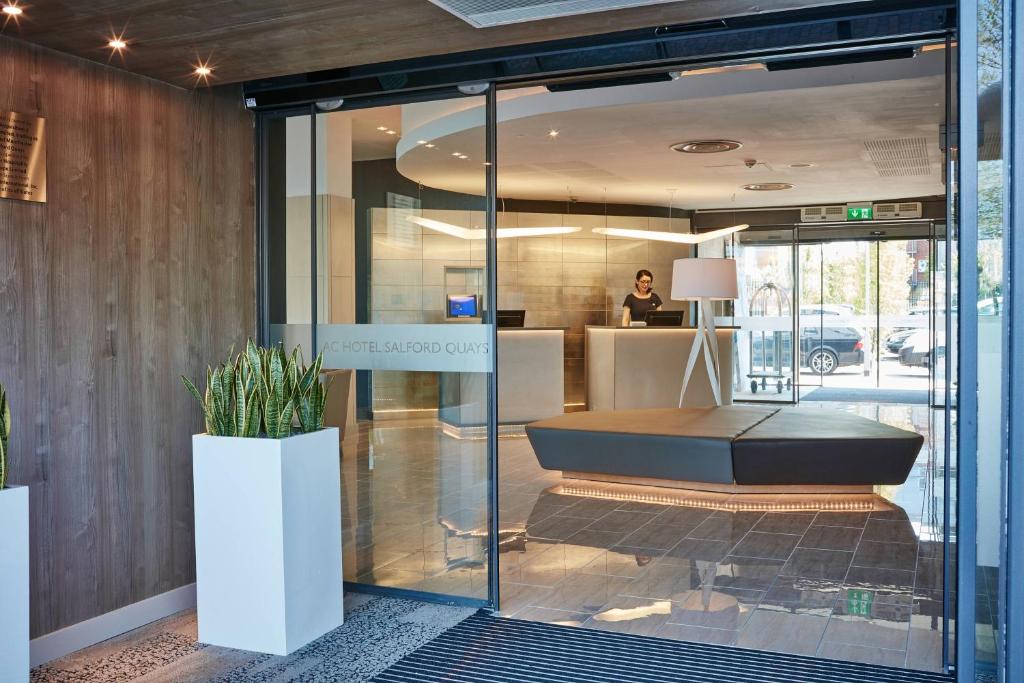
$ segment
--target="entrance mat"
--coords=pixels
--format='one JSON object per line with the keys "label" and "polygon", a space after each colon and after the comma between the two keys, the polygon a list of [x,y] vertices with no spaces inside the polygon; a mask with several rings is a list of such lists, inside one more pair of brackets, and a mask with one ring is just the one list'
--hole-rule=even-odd
{"label": "entrance mat", "polygon": [[928,404],[928,390],[910,390],[890,389],[822,387],[813,390],[801,397],[801,401],[869,402],[888,404]]}
{"label": "entrance mat", "polygon": [[940,674],[711,645],[496,617],[481,610],[395,663],[372,680],[390,683],[418,681],[569,683],[604,682],[629,683],[709,683],[831,683],[952,683],[953,678]]}

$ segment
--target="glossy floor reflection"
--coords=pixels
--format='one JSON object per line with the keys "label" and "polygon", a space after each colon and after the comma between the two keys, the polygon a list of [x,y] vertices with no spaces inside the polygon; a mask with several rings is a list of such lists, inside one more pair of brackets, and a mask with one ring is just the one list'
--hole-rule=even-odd
{"label": "glossy floor reflection", "polygon": [[[688,496],[679,491],[570,480],[540,468],[525,437],[499,440],[501,614],[526,619],[677,639],[814,655],[918,669],[940,670],[942,653],[942,525],[941,436],[931,424],[936,417],[924,406],[829,405],[924,433],[926,443],[908,482],[852,501],[833,496],[777,499],[773,505],[752,505],[743,496]],[[357,438],[343,448],[344,558],[346,581],[480,598],[487,596],[486,509],[486,442],[456,439],[443,433],[434,420],[363,423]]]}
{"label": "glossy floor reflection", "polygon": [[502,614],[512,617],[662,637],[937,671],[942,667],[943,614],[941,438],[931,424],[938,417],[925,406],[825,404],[926,434],[926,444],[906,484],[896,487],[878,487],[874,496],[775,496],[774,500],[734,495],[686,495],[676,490],[568,480],[538,467],[527,440],[500,441],[501,523],[505,530],[520,528],[519,534],[505,539],[499,559]]}

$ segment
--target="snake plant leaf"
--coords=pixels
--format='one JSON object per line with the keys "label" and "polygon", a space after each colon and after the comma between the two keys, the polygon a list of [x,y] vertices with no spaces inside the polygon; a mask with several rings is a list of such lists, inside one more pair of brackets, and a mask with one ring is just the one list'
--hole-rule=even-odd
{"label": "snake plant leaf", "polygon": [[8,448],[10,435],[12,426],[12,416],[9,403],[6,396],[6,389],[0,384],[0,490],[5,489],[9,471],[9,452]]}
{"label": "snake plant leaf", "polygon": [[247,399],[242,378],[240,373],[235,373],[234,391],[235,393],[234,400],[235,432],[236,436],[245,436],[246,430]]}
{"label": "snake plant leaf", "polygon": [[292,423],[294,411],[294,404],[293,400],[288,400],[281,411],[279,426],[279,438],[285,438],[291,434]]}
{"label": "snake plant leaf", "polygon": [[263,413],[266,433],[269,438],[278,438],[281,413],[281,405],[278,401],[276,392],[271,392],[266,400]]}

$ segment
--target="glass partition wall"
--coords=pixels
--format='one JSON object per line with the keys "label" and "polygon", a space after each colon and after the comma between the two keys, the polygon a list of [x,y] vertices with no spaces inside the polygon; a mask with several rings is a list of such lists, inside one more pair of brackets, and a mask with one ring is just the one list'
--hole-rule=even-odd
{"label": "glass partition wall", "polygon": [[[263,127],[267,162],[266,221],[268,340],[290,348],[298,344],[308,358],[314,348],[324,352],[323,380],[330,383],[325,422],[341,430],[344,581],[378,589],[400,589],[489,605],[489,449],[492,436],[489,398],[493,326],[486,203],[486,143],[482,96],[344,111],[307,110],[299,115],[270,118]],[[438,110],[465,109],[469,131],[454,141],[434,124]],[[419,167],[441,168],[458,182],[458,191],[433,190],[417,181]],[[454,422],[474,429],[474,439],[455,438],[444,425]]]}

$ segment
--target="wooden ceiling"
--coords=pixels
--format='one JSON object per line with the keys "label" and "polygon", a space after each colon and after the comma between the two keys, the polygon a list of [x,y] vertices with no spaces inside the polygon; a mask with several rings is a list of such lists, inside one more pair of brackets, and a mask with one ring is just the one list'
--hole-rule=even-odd
{"label": "wooden ceiling", "polygon": [[[194,66],[205,61],[214,69],[210,84],[222,84],[334,68],[594,34],[835,3],[822,0],[690,0],[483,29],[473,27],[426,0],[88,0],[16,0],[25,9],[17,22],[7,21],[2,34],[186,87],[195,87]],[[123,35],[129,46],[122,56],[105,45],[114,35]]]}

